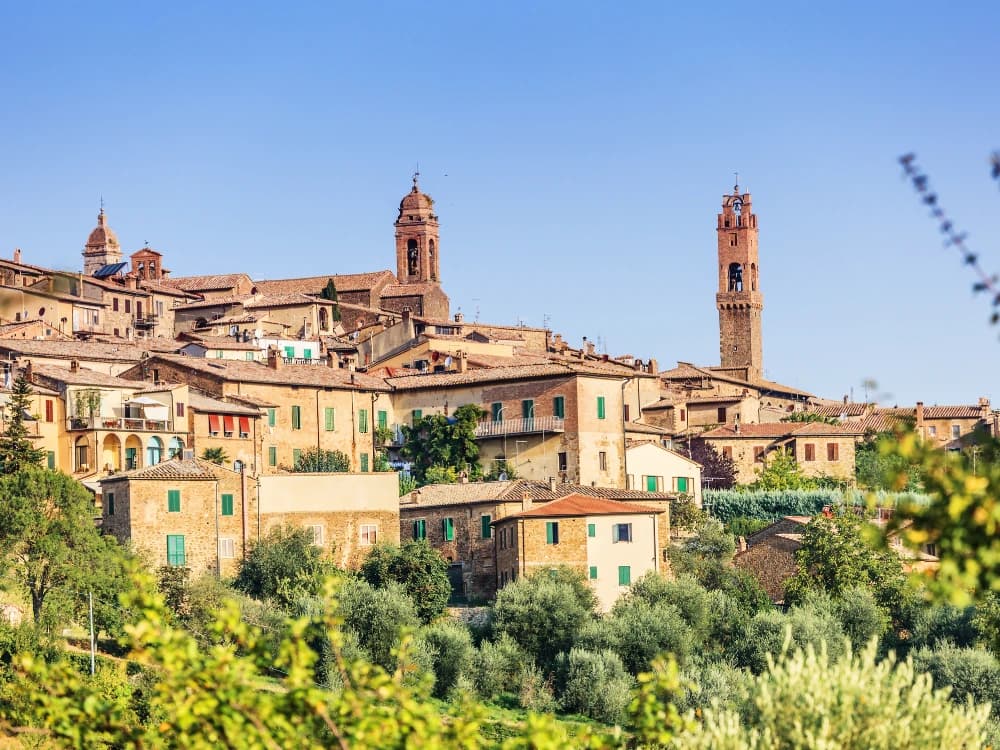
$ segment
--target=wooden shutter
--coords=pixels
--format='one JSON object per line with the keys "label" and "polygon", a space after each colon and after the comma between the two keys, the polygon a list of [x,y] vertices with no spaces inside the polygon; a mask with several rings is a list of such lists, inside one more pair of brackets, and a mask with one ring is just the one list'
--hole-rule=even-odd
{"label": "wooden shutter", "polygon": [[605,396],[597,396],[597,418],[602,420],[606,418],[606,411]]}
{"label": "wooden shutter", "polygon": [[234,513],[234,503],[232,494],[221,494],[221,515],[226,516],[232,516]]}
{"label": "wooden shutter", "polygon": [[619,566],[618,571],[618,583],[622,586],[628,586],[631,582],[631,573],[630,566]]}
{"label": "wooden shutter", "polygon": [[276,446],[268,446],[268,457],[270,466],[277,466],[277,450]]}
{"label": "wooden shutter", "polygon": [[492,537],[491,516],[485,514],[481,516],[481,535],[483,539],[488,539]]}
{"label": "wooden shutter", "polygon": [[180,490],[172,489],[168,491],[168,512],[180,512],[181,508],[181,501]]}
{"label": "wooden shutter", "polygon": [[335,427],[335,409],[332,407],[325,407],[325,431],[334,431]]}
{"label": "wooden shutter", "polygon": [[297,430],[301,428],[301,410],[300,406],[294,405],[291,407],[292,423],[292,428]]}

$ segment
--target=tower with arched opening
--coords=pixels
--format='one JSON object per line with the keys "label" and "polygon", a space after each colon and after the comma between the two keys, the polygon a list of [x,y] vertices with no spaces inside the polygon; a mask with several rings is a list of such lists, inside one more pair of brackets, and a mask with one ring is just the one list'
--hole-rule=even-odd
{"label": "tower with arched opening", "polygon": [[434,212],[434,201],[419,189],[418,175],[414,175],[412,190],[401,200],[398,217],[395,222],[395,231],[397,262],[397,277],[400,284],[408,284],[434,282],[440,282],[440,270],[438,250],[439,240],[439,228],[438,217]]}

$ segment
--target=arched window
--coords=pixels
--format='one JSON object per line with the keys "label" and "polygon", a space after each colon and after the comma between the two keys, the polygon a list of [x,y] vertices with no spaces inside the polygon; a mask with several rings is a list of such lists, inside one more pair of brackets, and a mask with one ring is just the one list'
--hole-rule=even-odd
{"label": "arched window", "polygon": [[176,436],[170,439],[168,457],[169,459],[180,458],[183,456],[184,444],[182,440]]}
{"label": "arched window", "polygon": [[743,268],[741,264],[737,263],[731,263],[729,266],[728,281],[728,291],[733,292],[743,292]]}
{"label": "arched window", "polygon": [[163,442],[157,436],[151,436],[147,444],[147,465],[152,466],[161,462],[163,455]]}
{"label": "arched window", "polygon": [[74,445],[75,471],[79,472],[91,471],[90,460],[90,448],[86,437],[81,436],[76,440]]}
{"label": "arched window", "polygon": [[407,243],[407,273],[412,276],[418,274],[419,262],[419,253],[418,244],[416,239],[409,239]]}
{"label": "arched window", "polygon": [[430,271],[431,280],[437,280],[437,275],[435,265],[435,255],[436,249],[434,240],[430,239],[428,242],[428,247]]}
{"label": "arched window", "polygon": [[329,330],[329,318],[328,313],[325,307],[319,307],[319,326],[321,330]]}

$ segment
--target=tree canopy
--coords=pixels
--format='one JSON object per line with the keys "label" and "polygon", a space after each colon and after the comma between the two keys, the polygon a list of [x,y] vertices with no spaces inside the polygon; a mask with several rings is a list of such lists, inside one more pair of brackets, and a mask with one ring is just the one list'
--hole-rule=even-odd
{"label": "tree canopy", "polygon": [[702,465],[702,476],[704,484],[713,489],[730,489],[736,484],[736,468],[733,460],[721,454],[713,446],[703,439],[691,439],[689,446],[691,459]]}
{"label": "tree canopy", "polygon": [[476,404],[467,404],[457,408],[451,416],[436,414],[423,417],[411,426],[403,426],[404,443],[400,452],[412,462],[411,473],[420,484],[427,483],[427,472],[432,467],[452,468],[456,473],[466,471],[473,477],[477,477],[482,473],[479,458],[479,447],[475,439],[475,427],[486,412]]}
{"label": "tree canopy", "polygon": [[39,466],[45,457],[45,451],[35,447],[28,435],[28,430],[25,423],[30,413],[33,389],[22,371],[13,382],[9,399],[3,409],[3,414],[6,425],[0,437],[0,473],[13,474],[26,467]]}
{"label": "tree canopy", "polygon": [[361,576],[374,587],[384,587],[397,582],[413,600],[422,621],[429,622],[443,612],[451,593],[451,586],[448,576],[448,562],[425,540],[410,540],[400,546],[389,544],[379,544],[371,550],[361,567]]}

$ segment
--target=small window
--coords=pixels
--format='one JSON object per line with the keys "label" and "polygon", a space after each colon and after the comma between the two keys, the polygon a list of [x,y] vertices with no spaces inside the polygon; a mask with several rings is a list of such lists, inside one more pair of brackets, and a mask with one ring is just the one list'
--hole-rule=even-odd
{"label": "small window", "polygon": [[268,425],[272,427],[276,426],[276,408],[272,407],[267,409],[268,415]]}
{"label": "small window", "polygon": [[221,515],[226,516],[232,516],[234,513],[234,503],[232,494],[221,494]]}
{"label": "small window", "polygon": [[360,409],[358,415],[358,433],[364,434],[368,432],[368,409]]}
{"label": "small window", "polygon": [[373,524],[362,524],[360,527],[360,544],[363,546],[371,546],[377,544],[377,525]]}
{"label": "small window", "polygon": [[619,523],[614,525],[613,530],[613,542],[632,542],[632,523]]}
{"label": "small window", "polygon": [[555,545],[559,543],[559,523],[555,521],[546,522],[546,543],[549,544]]}
{"label": "small window", "polygon": [[659,492],[661,488],[661,478],[657,476],[644,476],[645,488],[647,492]]}
{"label": "small window", "polygon": [[596,538],[596,523],[588,523],[587,528],[588,533],[588,537],[592,538]]}
{"label": "small window", "polygon": [[367,473],[369,470],[369,454],[366,452],[362,452],[359,457],[360,459],[360,471],[363,473]]}
{"label": "small window", "polygon": [[312,358],[312,350],[309,348],[305,348],[303,351],[303,358],[307,360],[311,360]]}
{"label": "small window", "polygon": [[185,404],[182,402],[176,402],[176,417],[185,417]]}
{"label": "small window", "polygon": [[526,420],[533,419],[535,415],[534,401],[531,399],[522,400],[522,418]]}
{"label": "small window", "polygon": [[836,443],[827,443],[827,457],[828,461],[835,461],[839,460],[839,445]]}
{"label": "small window", "polygon": [[928,434],[933,437],[937,434],[936,426],[929,426],[928,429]]}
{"label": "small window", "polygon": [[956,424],[951,426],[951,432],[952,438],[956,439],[961,436],[961,426]]}
{"label": "small window", "polygon": [[295,357],[294,346],[284,346],[284,354],[286,359],[294,359]]}
{"label": "small window", "polygon": [[631,571],[630,566],[618,566],[618,582],[620,586],[629,586],[631,583]]}
{"label": "small window", "polygon": [[277,446],[268,446],[268,462],[269,466],[276,467],[277,465]]}
{"label": "small window", "polygon": [[301,429],[301,407],[297,405],[293,405],[291,408],[291,413],[292,429],[297,430]]}
{"label": "small window", "polygon": [[245,357],[246,361],[254,361],[255,357],[254,353],[253,351],[249,351],[245,353]]}
{"label": "small window", "polygon": [[557,454],[558,470],[561,472],[566,472],[568,464],[567,461],[567,452],[559,452]]}
{"label": "small window", "polygon": [[426,519],[419,519],[414,521],[413,522],[413,540],[421,540],[426,539]]}
{"label": "small window", "polygon": [[332,407],[326,407],[324,413],[324,425],[326,431],[335,431],[335,409]]}
{"label": "small window", "polygon": [[224,351],[220,349],[216,351],[216,358],[219,359],[223,359],[224,357]]}
{"label": "small window", "polygon": [[607,461],[607,452],[603,451],[599,451],[599,469],[602,471],[607,471],[608,466]]}
{"label": "small window", "polygon": [[598,577],[598,568],[595,566],[589,566],[589,576],[590,580],[596,580]]}
{"label": "small window", "polygon": [[233,559],[235,556],[235,548],[234,539],[232,538],[221,537],[219,540],[219,557],[222,559]]}
{"label": "small window", "polygon": [[684,422],[686,419],[686,410],[684,409],[680,409],[679,412],[679,421]]}
{"label": "small window", "polygon": [[411,419],[413,426],[417,425],[422,418],[422,410],[418,409],[413,409],[411,415]]}
{"label": "small window", "polygon": [[553,400],[553,416],[560,418],[565,418],[565,396],[556,396]]}
{"label": "small window", "polygon": [[107,493],[107,516],[115,516],[115,497],[114,493]]}
{"label": "small window", "polygon": [[130,313],[131,311],[131,301],[127,298],[124,302],[124,309],[125,313]]}
{"label": "small window", "polygon": [[172,489],[168,491],[168,512],[180,512],[181,508],[181,495],[180,490]]}
{"label": "small window", "polygon": [[606,418],[606,404],[604,396],[597,396],[597,419],[602,420]]}
{"label": "small window", "polygon": [[185,543],[185,537],[182,535],[167,535],[167,563],[171,566],[182,566],[186,565]]}
{"label": "small window", "polygon": [[683,493],[687,493],[689,490],[689,478],[685,477],[676,477],[675,480],[676,491]]}
{"label": "small window", "polygon": [[491,414],[493,422],[498,422],[502,421],[503,410],[503,406],[502,402],[495,402],[491,404]]}
{"label": "small window", "polygon": [[318,546],[322,546],[324,542],[324,526],[316,524],[318,525],[310,525],[306,527],[310,532],[312,536],[312,544]]}
{"label": "small window", "polygon": [[492,517],[488,514],[483,514],[481,517],[481,537],[484,539],[490,539],[492,536],[492,529],[491,525]]}
{"label": "small window", "polygon": [[54,422],[54,402],[50,399],[45,400],[45,422]]}
{"label": "small window", "polygon": [[630,422],[630,407],[627,403],[623,407],[623,418],[625,422]]}
{"label": "small window", "polygon": [[298,467],[302,454],[302,449],[293,449],[292,453],[293,467]]}
{"label": "small window", "polygon": [[766,451],[766,447],[762,446],[755,446],[754,449],[754,461],[758,463],[763,463]]}
{"label": "small window", "polygon": [[54,451],[47,451],[47,468],[51,470],[55,470],[56,466],[56,455]]}
{"label": "small window", "polygon": [[722,453],[723,457],[727,459],[732,460],[733,456],[733,450],[731,446],[727,446],[722,448]]}
{"label": "small window", "polygon": [[379,410],[377,413],[377,424],[379,429],[382,430],[388,429],[388,418],[387,411],[383,410]]}
{"label": "small window", "polygon": [[727,411],[725,407],[717,407],[717,422],[721,424],[726,423],[727,419]]}
{"label": "small window", "polygon": [[119,310],[119,298],[115,297],[113,298],[112,299],[112,308],[114,312],[120,311]]}
{"label": "small window", "polygon": [[444,541],[454,541],[454,519],[451,517],[442,518],[442,530]]}
{"label": "small window", "polygon": [[804,461],[815,461],[815,445],[808,443],[804,445]]}

